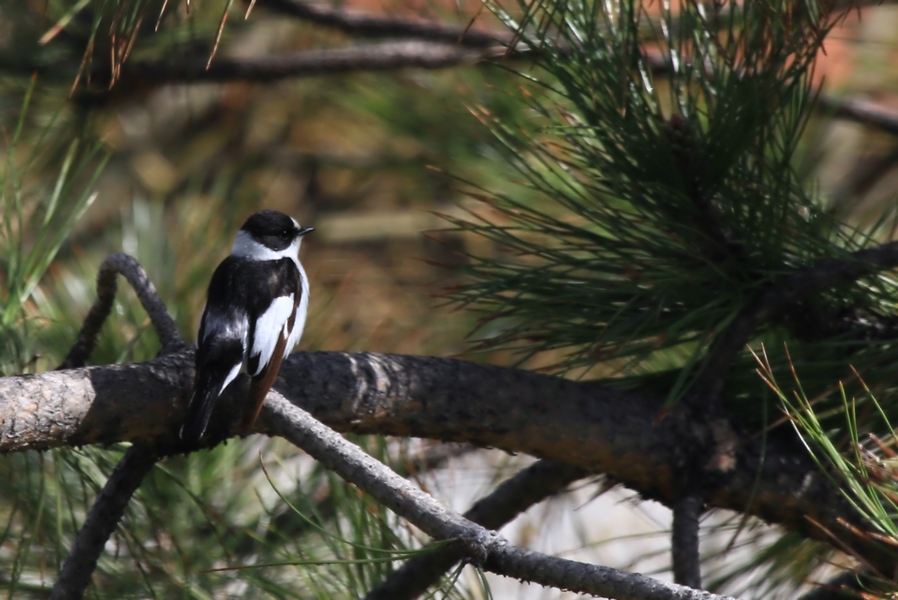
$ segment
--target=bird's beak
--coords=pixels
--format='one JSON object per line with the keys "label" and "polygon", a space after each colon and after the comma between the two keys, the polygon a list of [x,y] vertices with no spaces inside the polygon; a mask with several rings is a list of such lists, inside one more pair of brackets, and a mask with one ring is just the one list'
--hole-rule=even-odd
{"label": "bird's beak", "polygon": [[302,227],[304,228],[300,228],[297,235],[301,237],[315,230],[315,228],[313,227]]}

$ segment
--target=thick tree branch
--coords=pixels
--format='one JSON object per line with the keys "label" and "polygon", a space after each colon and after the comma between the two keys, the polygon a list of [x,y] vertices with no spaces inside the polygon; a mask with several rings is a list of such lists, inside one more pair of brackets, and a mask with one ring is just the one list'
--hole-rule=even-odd
{"label": "thick tree branch", "polygon": [[549,556],[512,546],[497,534],[445,508],[419,488],[393,472],[387,467],[274,391],[267,399],[270,432],[283,437],[295,444],[326,467],[362,489],[374,498],[436,539],[454,539],[461,543],[468,558],[493,572],[553,587],[622,600],[673,599],[714,599],[723,597],[672,584],[666,584],[641,575]]}
{"label": "thick tree branch", "polygon": [[[664,400],[623,392],[588,382],[576,382],[541,374],[450,359],[377,354],[295,353],[284,363],[277,389],[296,404],[339,431],[421,437],[495,447],[566,463],[610,477],[650,498],[672,506],[680,494],[678,478],[686,448],[712,436],[696,423],[695,439],[687,438],[671,417],[658,421]],[[0,452],[122,441],[174,444],[193,377],[193,350],[183,350],[149,362],[0,378]],[[808,456],[804,448],[793,443],[768,439],[765,448],[755,439],[733,448],[730,463],[713,465],[703,490],[708,506],[747,512],[830,544],[830,537],[811,523],[817,522],[831,531],[841,531],[840,519],[864,527],[848,503]],[[247,380],[242,377],[222,399],[223,407],[215,412],[209,430],[220,432],[229,430],[233,404],[247,393]],[[873,564],[893,564],[891,553],[856,538],[854,550]],[[258,431],[271,434],[264,409]]]}
{"label": "thick tree branch", "polygon": [[[573,482],[589,474],[580,468],[551,461],[538,461],[501,484],[493,492],[481,499],[463,515],[466,519],[490,529],[499,529],[528,508],[563,490]],[[454,543],[408,560],[403,567],[394,572],[366,596],[367,600],[411,600],[424,594],[428,588],[438,583],[441,577],[464,557],[464,549],[460,544]]]}

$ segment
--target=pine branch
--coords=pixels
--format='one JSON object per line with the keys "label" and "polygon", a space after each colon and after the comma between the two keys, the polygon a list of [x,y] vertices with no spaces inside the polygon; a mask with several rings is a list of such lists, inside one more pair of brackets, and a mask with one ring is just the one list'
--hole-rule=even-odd
{"label": "pine branch", "polygon": [[[541,374],[450,359],[370,354],[298,353],[286,360],[278,389],[326,423],[343,431],[424,437],[501,448],[561,462],[592,472],[601,472],[648,497],[673,505],[681,494],[679,477],[685,460],[694,456],[725,457],[699,466],[706,471],[704,494],[708,505],[754,514],[830,544],[829,532],[841,530],[844,522],[864,528],[855,511],[801,447],[783,440],[734,440],[716,435],[720,424],[697,419],[685,430],[671,418],[657,422],[664,400],[626,393],[589,382],[581,383]],[[175,445],[185,397],[193,386],[193,350],[178,347],[148,363],[87,368],[0,379],[0,452],[122,441],[143,442],[163,448]],[[807,292],[842,283],[898,262],[898,242],[854,253],[849,260],[834,259],[791,276],[762,297],[784,303]],[[209,428],[223,436],[233,431],[233,404],[246,396],[245,376],[224,396]],[[852,539],[853,550],[872,564],[891,564],[891,556],[870,540]],[[761,315],[775,316],[777,304],[769,305]],[[265,422],[265,410],[259,431],[266,433]]]}
{"label": "pine branch", "polygon": [[297,0],[257,0],[256,5],[298,19],[326,27],[333,28],[353,36],[375,38],[414,38],[431,42],[447,42],[470,48],[485,48],[510,41],[511,35],[506,31],[492,33],[483,31],[474,30],[467,26],[461,26],[435,21],[353,11],[324,4],[308,3]]}
{"label": "pine branch", "polygon": [[[498,448],[563,462],[609,477],[649,498],[672,506],[680,494],[679,478],[684,452],[704,448],[704,455],[714,457],[721,449],[703,446],[715,437],[697,421],[688,436],[668,418],[657,422],[665,401],[586,382],[576,382],[541,374],[450,359],[379,354],[295,353],[283,365],[277,389],[323,422],[343,432],[421,437]],[[193,350],[187,349],[144,363],[109,366],[0,378],[0,452],[125,441],[174,445],[193,380]],[[836,532],[844,521],[864,528],[855,511],[801,446],[787,441],[750,439],[725,450],[729,460],[698,466],[712,472],[705,489],[707,505],[755,515],[828,544],[833,540],[810,520]],[[247,378],[238,378],[214,414],[209,430],[225,433],[248,389]],[[892,555],[871,541],[851,539],[857,553],[872,563],[893,562]],[[265,434],[267,409],[263,409],[257,431]]]}
{"label": "pine branch", "polygon": [[693,389],[693,394],[698,397],[717,398],[721,392],[737,355],[744,349],[757,329],[763,324],[772,322],[802,299],[845,283],[849,283],[880,270],[898,267],[898,241],[879,246],[858,251],[843,259],[830,259],[786,277],[774,284],[748,305],[720,337],[703,365],[702,372]]}
{"label": "pine branch", "polygon": [[[153,446],[138,443],[129,448],[109,477],[94,503],[71,548],[50,596],[54,600],[82,598],[106,543],[119,523],[130,500],[144,478],[163,455]],[[117,289],[116,276],[120,273],[130,283],[152,322],[162,345],[161,356],[185,349],[186,345],[165,305],[141,266],[133,257],[123,253],[116,253],[106,258],[101,265],[97,279],[97,297],[85,320],[76,342],[59,368],[64,369],[84,366],[95,348],[100,330],[111,312]]]}
{"label": "pine branch", "polygon": [[113,471],[93,505],[71,548],[50,595],[51,600],[76,600],[83,597],[106,543],[123,516],[128,503],[146,475],[150,472],[161,456],[152,446],[136,444],[129,449]]}
{"label": "pine branch", "polygon": [[723,597],[672,584],[665,584],[642,575],[557,558],[513,546],[496,533],[474,523],[442,506],[419,488],[397,475],[353,444],[275,392],[267,400],[271,432],[295,444],[326,467],[360,488],[397,514],[407,519],[426,533],[438,540],[453,539],[460,543],[468,559],[495,573],[571,591],[628,600],[663,599],[715,599]]}
{"label": "pine branch", "polygon": [[[466,519],[490,529],[499,529],[528,508],[560,492],[573,482],[587,476],[588,472],[579,468],[551,461],[538,461],[504,482],[494,491],[480,500],[463,515]],[[439,582],[440,578],[465,556],[460,543],[447,545],[408,560],[401,568],[391,574],[366,596],[367,600],[399,600],[416,598],[424,594],[428,588]]]}
{"label": "pine branch", "polygon": [[428,69],[439,69],[503,58],[506,53],[505,47],[472,48],[446,43],[433,43],[417,41],[394,41],[358,45],[341,48],[318,49],[273,56],[242,58],[217,58],[207,67],[207,59],[201,56],[183,58],[177,61],[152,62],[148,61],[126,63],[122,71],[120,85],[138,82],[154,84],[183,82],[196,83],[233,81],[266,82],[299,76],[330,75],[358,72],[371,72],[409,68]]}
{"label": "pine branch", "polygon": [[123,253],[115,253],[106,258],[100,266],[96,285],[97,297],[84,321],[76,342],[58,369],[66,369],[84,366],[95,348],[100,330],[111,312],[117,289],[116,276],[120,273],[130,283],[151,320],[162,346],[162,354],[181,349],[186,345],[168,311],[142,267],[133,257]]}

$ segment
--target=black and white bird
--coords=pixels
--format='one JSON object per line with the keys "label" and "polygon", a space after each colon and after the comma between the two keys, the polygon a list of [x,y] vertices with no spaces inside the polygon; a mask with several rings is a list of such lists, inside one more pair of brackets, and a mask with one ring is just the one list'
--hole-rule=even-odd
{"label": "black and white bird", "polygon": [[306,320],[309,298],[308,278],[298,258],[302,237],[312,231],[313,227],[302,227],[288,215],[272,210],[262,210],[251,215],[238,231],[230,254],[216,269],[211,280],[197,338],[196,371],[194,390],[180,434],[182,440],[196,442],[202,437],[217,399],[245,367],[251,378],[250,392],[240,425],[241,433],[248,434],[256,419],[266,396],[277,376],[282,361],[300,339]]}

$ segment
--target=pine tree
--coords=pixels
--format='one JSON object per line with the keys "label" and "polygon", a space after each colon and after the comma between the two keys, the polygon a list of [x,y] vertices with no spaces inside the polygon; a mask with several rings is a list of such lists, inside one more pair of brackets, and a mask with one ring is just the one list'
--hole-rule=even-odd
{"label": "pine tree", "polygon": [[[94,363],[134,362],[137,381],[168,414],[190,367],[176,329],[188,331],[217,242],[261,193],[257,185],[277,150],[288,148],[296,106],[285,108],[273,81],[312,74],[491,63],[489,74],[466,72],[473,96],[434,107],[398,84],[356,101],[393,104],[384,138],[413,139],[434,167],[421,189],[449,196],[465,210],[448,210],[449,230],[432,234],[452,247],[456,267],[444,296],[478,318],[468,355],[523,368],[515,371],[441,359],[380,355],[300,356],[285,368],[285,380],[315,386],[316,365],[336,374],[315,401],[353,404],[339,393],[380,402],[337,424],[346,431],[460,440],[544,458],[507,479],[467,515],[498,528],[520,511],[592,475],[607,475],[596,493],[618,483],[673,509],[671,560],[674,580],[690,587],[754,598],[794,597],[799,586],[823,577],[830,562],[844,567],[831,583],[882,595],[897,592],[890,548],[896,546],[894,440],[896,322],[896,211],[889,205],[861,221],[839,206],[808,175],[820,82],[813,70],[830,32],[858,6],[833,0],[657,3],[632,0],[541,0],[484,6],[503,28],[430,23],[285,0],[259,0],[248,20],[237,20],[235,5],[111,1],[48,4],[46,16],[23,2],[0,9],[15,26],[4,41],[6,162],[3,172],[2,275],[0,397],[11,407],[39,381],[11,375],[83,364],[87,357],[69,345],[97,346]],[[3,451],[115,441],[115,445],[13,453],[5,460],[4,577],[10,597],[45,597],[58,575],[77,563],[97,597],[190,596],[399,598],[421,593],[465,597],[490,593],[485,580],[473,586],[451,567],[463,559],[483,569],[577,592],[632,598],[701,597],[686,588],[665,587],[636,574],[498,548],[478,536],[434,534],[427,519],[411,522],[433,537],[461,537],[461,542],[425,547],[428,541],[365,483],[346,484],[326,453],[319,465],[297,455],[282,413],[267,431],[291,441],[267,446],[260,462],[256,445],[238,442],[183,459],[165,424],[141,422],[136,436],[122,414],[121,433],[82,431],[60,442],[49,433],[19,448],[10,436]],[[116,332],[96,333],[112,306],[116,271],[140,288],[141,270],[121,254],[103,262],[107,313],[75,335],[94,297],[91,284],[103,247],[77,226],[98,190],[117,189],[102,177],[141,167],[116,145],[115,120],[128,110],[143,110],[164,85],[258,81],[216,105],[277,106],[283,127],[258,153],[253,147],[255,117],[248,108],[205,175],[176,184],[148,180],[160,202],[136,203],[114,243],[137,254],[174,316],[169,334],[130,303],[115,305]],[[241,58],[260,32],[271,38],[285,16],[384,42],[329,48],[335,38],[312,28],[292,28],[323,44],[319,50]],[[445,463],[456,451],[434,446],[415,462],[408,456],[412,444],[379,435],[357,439],[367,451],[406,477]],[[94,536],[101,562],[86,569],[77,562],[90,509],[128,485],[128,472],[137,492],[118,498],[125,512],[100,524],[116,531]],[[360,120],[353,89],[349,78],[309,84],[296,95],[326,116],[336,103]],[[224,127],[199,124],[146,153],[193,160]],[[566,409],[584,423],[567,446],[555,433]],[[156,392],[159,371],[141,372],[158,351],[172,385]],[[717,557],[721,531],[750,551]],[[591,428],[621,435],[587,448],[580,436]],[[317,160],[312,158],[306,196],[318,203]],[[699,518],[723,507],[737,516],[700,525]],[[443,118],[442,138],[435,144],[422,125]],[[467,103],[480,125],[458,126]],[[447,413],[428,414],[424,404],[446,401]],[[521,392],[520,407],[513,415],[505,395]],[[119,371],[98,370],[96,389]],[[354,392],[329,392],[358,377]],[[318,319],[336,318],[336,301]],[[784,529],[759,529],[760,518]]]}

